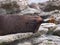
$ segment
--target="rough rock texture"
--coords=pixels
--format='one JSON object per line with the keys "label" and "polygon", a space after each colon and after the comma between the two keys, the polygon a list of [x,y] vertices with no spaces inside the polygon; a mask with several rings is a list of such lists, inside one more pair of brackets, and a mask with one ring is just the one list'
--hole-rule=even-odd
{"label": "rough rock texture", "polygon": [[0,9],[0,14],[6,14],[6,10],[1,8]]}
{"label": "rough rock texture", "polygon": [[51,35],[41,35],[43,36],[29,38],[28,39],[18,40],[15,41],[10,43],[5,43],[5,45],[28,45],[26,44],[31,45],[59,45],[60,43],[60,37]]}
{"label": "rough rock texture", "polygon": [[[1,1],[0,2],[0,8],[3,8],[1,9],[6,10],[6,14],[15,14],[20,12],[20,11],[25,9],[26,7],[27,9],[27,3],[28,5],[27,0],[3,0]],[[4,15],[4,12],[3,13]]]}
{"label": "rough rock texture", "polygon": [[60,38],[59,40],[60,37],[56,36],[48,35],[50,36],[45,36],[44,38],[40,38],[42,39],[40,40],[45,39],[42,41],[43,42],[37,45],[59,45],[60,43]]}
{"label": "rough rock texture", "polygon": [[60,24],[58,24],[56,29],[53,31],[53,35],[57,35],[60,36]]}
{"label": "rough rock texture", "polygon": [[36,3],[32,3],[28,5],[31,9],[32,8],[40,10],[39,5]]}
{"label": "rough rock texture", "polygon": [[35,12],[35,14],[39,14],[40,12],[41,11],[33,8],[31,8],[29,7],[25,9],[20,12],[21,15],[32,14],[32,16]]}
{"label": "rough rock texture", "polygon": [[50,12],[48,11],[56,10],[54,9],[60,10],[59,6],[60,8],[60,1],[48,1],[49,2],[45,2],[43,5],[46,7],[43,7],[43,11]]}
{"label": "rough rock texture", "polygon": [[4,3],[6,4],[2,3],[0,7],[4,9],[5,9],[7,14],[17,13],[20,9],[19,10],[19,6],[16,1],[12,1],[14,2]]}
{"label": "rough rock texture", "polygon": [[48,29],[48,32],[45,33],[49,34],[52,34],[55,29],[56,29],[57,25],[56,25],[53,23],[42,23],[40,27],[42,27]]}

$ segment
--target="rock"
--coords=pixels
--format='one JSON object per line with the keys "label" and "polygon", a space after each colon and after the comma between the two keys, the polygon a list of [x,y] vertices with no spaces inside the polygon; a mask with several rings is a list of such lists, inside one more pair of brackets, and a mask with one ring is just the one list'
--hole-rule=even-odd
{"label": "rock", "polygon": [[55,10],[55,9],[60,10],[59,6],[60,8],[60,1],[58,0],[56,1],[48,1],[44,3],[43,2],[41,7],[41,4],[39,4],[41,8],[42,7],[41,9],[46,12],[49,12]]}
{"label": "rock", "polygon": [[59,45],[55,42],[46,40],[41,43],[37,45]]}
{"label": "rock", "polygon": [[53,23],[42,23],[41,26],[45,28],[47,28],[50,29],[48,28],[52,29],[56,28],[57,25]]}
{"label": "rock", "polygon": [[32,45],[31,42],[25,42],[23,43],[19,43],[16,45]]}
{"label": "rock", "polygon": [[[8,1],[10,0],[5,1],[7,0],[2,0],[1,3],[6,4],[7,3],[11,3],[12,5],[15,4],[16,8],[18,4],[19,5],[19,9],[22,10],[26,8],[28,4],[28,0],[12,0]],[[17,4],[17,5],[16,6],[16,4]]]}
{"label": "rock", "polygon": [[[25,39],[25,38],[22,38],[20,39],[21,36],[19,38],[18,33],[16,37],[14,36],[15,34],[12,35],[12,36],[7,35],[7,37],[4,37],[4,36],[0,37],[0,41],[5,40],[4,44],[5,43],[5,45],[6,45],[6,43],[8,43],[8,45],[59,45],[60,44],[60,37],[57,36],[53,36],[53,35],[42,35],[37,37],[30,37],[29,39],[27,38]],[[6,42],[6,39],[8,39],[9,38],[9,41],[11,41],[11,43],[8,42]],[[22,35],[22,37],[24,37],[24,34]],[[18,36],[18,40],[17,40],[17,36]],[[10,38],[13,37],[14,39]],[[28,36],[28,35],[25,35],[25,36]],[[21,33],[19,35],[21,35]],[[15,41],[14,39],[16,39]],[[20,40],[23,39],[23,40]],[[1,39],[3,39],[1,40]],[[28,34],[28,33],[27,33]],[[3,37],[4,37],[4,38]],[[12,41],[11,41],[12,40]],[[14,40],[14,41],[13,40]],[[1,43],[0,44],[1,44]]]}
{"label": "rock", "polygon": [[20,7],[19,6],[20,10],[23,10],[27,8],[28,6],[27,7],[28,3],[28,0],[15,0],[13,1],[17,1],[17,3]]}
{"label": "rock", "polygon": [[45,7],[49,4],[46,2],[42,3],[38,3],[40,9],[44,11]]}
{"label": "rock", "polygon": [[38,45],[59,45],[60,43],[59,44],[60,40],[59,37],[60,39],[60,37],[51,35],[43,37],[39,38],[42,40],[39,44],[38,42]]}
{"label": "rock", "polygon": [[32,39],[32,44],[37,45],[59,45],[60,43],[60,37],[51,35],[41,35],[43,36],[36,37]]}
{"label": "rock", "polygon": [[3,1],[6,3],[1,2],[3,3],[0,4],[1,6],[0,7],[4,9],[5,11],[6,9],[6,13],[9,14],[14,14],[18,12],[19,11],[20,11],[19,5],[18,5],[16,1],[8,2]]}
{"label": "rock", "polygon": [[1,8],[0,9],[0,14],[6,14],[7,13],[5,9]]}
{"label": "rock", "polygon": [[31,9],[32,8],[40,10],[39,5],[36,3],[32,3],[28,5]]}
{"label": "rock", "polygon": [[55,35],[60,36],[60,24],[56,26],[58,27],[54,30],[53,35]]}
{"label": "rock", "polygon": [[40,14],[37,14],[40,16],[44,19],[46,19],[50,17],[51,16],[50,12],[44,12],[42,10]]}
{"label": "rock", "polygon": [[47,33],[48,31],[48,29],[46,28],[44,28],[40,26],[38,30],[39,34],[41,34],[42,35]]}
{"label": "rock", "polygon": [[57,25],[53,23],[43,23],[42,22],[41,27],[45,28],[49,29],[48,30],[47,34],[52,34],[55,29],[56,29]]}
{"label": "rock", "polygon": [[32,8],[28,8],[30,7],[26,8],[28,9],[22,10],[20,14],[23,14],[21,15],[25,14],[29,14],[40,13],[40,11],[36,9]]}
{"label": "rock", "polygon": [[60,16],[56,17],[56,20],[57,24],[60,24]]}
{"label": "rock", "polygon": [[45,34],[49,31],[48,30],[47,28],[44,28],[40,26],[37,32],[35,33],[34,33],[32,37],[37,37]]}
{"label": "rock", "polygon": [[0,36],[0,44],[3,44],[5,41],[5,43],[9,43],[15,41],[16,40],[20,40],[26,38],[27,38],[33,35],[33,33],[19,33],[15,34],[8,35],[2,36]]}

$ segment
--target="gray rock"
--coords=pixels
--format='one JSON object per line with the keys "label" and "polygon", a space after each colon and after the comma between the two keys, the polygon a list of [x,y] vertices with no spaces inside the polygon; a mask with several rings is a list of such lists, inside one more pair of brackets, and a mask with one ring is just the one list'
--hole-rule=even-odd
{"label": "gray rock", "polygon": [[59,25],[60,23],[60,16],[58,16],[57,18],[56,16],[56,20]]}
{"label": "gray rock", "polygon": [[32,45],[32,43],[30,42],[26,42],[22,43],[18,43],[17,45]]}
{"label": "gray rock", "polygon": [[[14,14],[18,12],[19,11],[20,11],[19,5],[18,5],[16,1],[10,1],[12,2],[6,1],[2,1],[0,4],[0,6],[3,10],[4,8],[3,12],[5,9],[6,14]],[[3,2],[4,2],[4,3],[3,4]],[[7,5],[8,5],[8,6],[7,7]],[[1,11],[1,13],[2,13],[2,12]]]}
{"label": "gray rock", "polygon": [[[59,6],[60,8],[60,1],[58,0],[56,1],[48,1],[44,3],[43,4],[42,10],[46,12],[49,12],[55,10],[55,9],[60,10]],[[40,5],[41,5],[41,4],[40,3]]]}
{"label": "gray rock", "polygon": [[0,14],[6,14],[7,13],[5,9],[1,8],[0,9]]}
{"label": "gray rock", "polygon": [[47,34],[50,34],[51,35],[55,29],[56,29],[57,25],[53,23],[43,23],[42,22],[41,27],[45,28],[49,29],[48,30]]}
{"label": "gray rock", "polygon": [[51,41],[46,40],[41,43],[37,45],[60,45],[58,43]]}
{"label": "gray rock", "polygon": [[60,37],[51,35],[46,36],[44,38],[44,36],[41,38],[39,38],[43,41],[38,44],[39,45],[59,45],[60,43]]}
{"label": "gray rock", "polygon": [[20,14],[29,14],[40,13],[40,11],[36,9],[32,8],[28,8],[30,7],[26,8],[25,10],[22,10]]}
{"label": "gray rock", "polygon": [[40,10],[38,3],[32,3],[28,5],[31,9],[32,8]]}
{"label": "gray rock", "polygon": [[48,31],[48,29],[41,26],[40,26],[38,30],[38,33],[41,35],[46,34]]}
{"label": "gray rock", "polygon": [[54,30],[53,35],[55,35],[60,36],[60,24],[56,26],[58,27]]}
{"label": "gray rock", "polygon": [[41,26],[45,28],[53,30],[53,29],[57,27],[57,25],[53,23],[42,23]]}
{"label": "gray rock", "polygon": [[28,38],[34,34],[32,33],[19,33],[15,34],[8,35],[2,36],[0,36],[0,44],[5,43],[3,42],[7,43],[12,42],[16,40],[27,38]]}

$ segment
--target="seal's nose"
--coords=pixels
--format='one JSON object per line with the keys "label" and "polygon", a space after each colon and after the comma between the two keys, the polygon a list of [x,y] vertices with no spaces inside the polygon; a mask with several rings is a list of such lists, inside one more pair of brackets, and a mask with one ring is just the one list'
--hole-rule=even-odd
{"label": "seal's nose", "polygon": [[40,17],[38,17],[37,19],[37,23],[38,21],[39,23],[43,21],[44,20]]}

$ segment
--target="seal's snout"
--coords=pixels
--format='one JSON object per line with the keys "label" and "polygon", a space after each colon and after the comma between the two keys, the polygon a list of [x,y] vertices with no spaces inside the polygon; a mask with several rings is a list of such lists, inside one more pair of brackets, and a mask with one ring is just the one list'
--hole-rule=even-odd
{"label": "seal's snout", "polygon": [[44,20],[40,17],[37,17],[37,22],[40,23]]}

